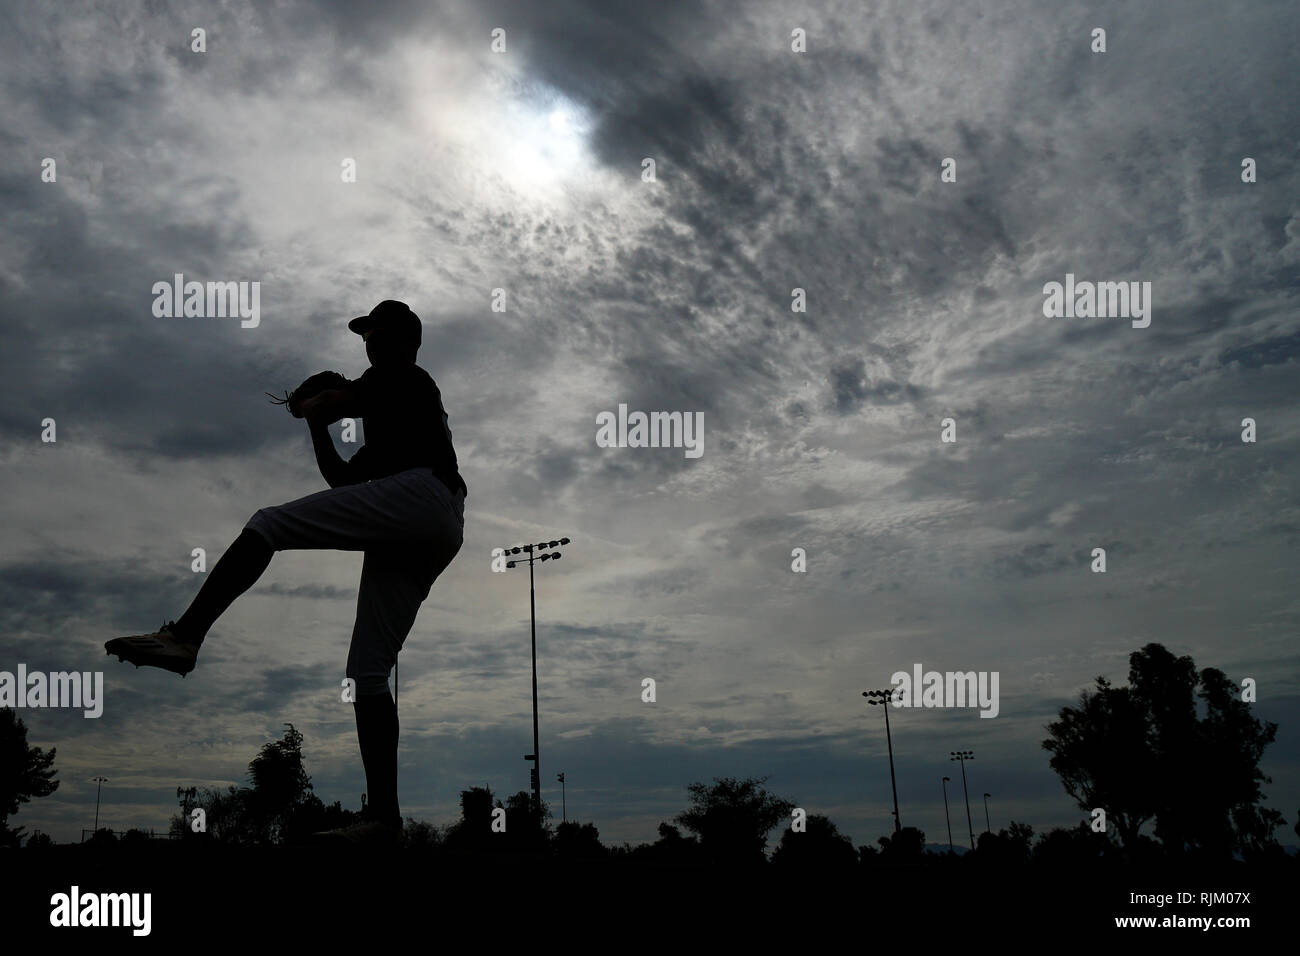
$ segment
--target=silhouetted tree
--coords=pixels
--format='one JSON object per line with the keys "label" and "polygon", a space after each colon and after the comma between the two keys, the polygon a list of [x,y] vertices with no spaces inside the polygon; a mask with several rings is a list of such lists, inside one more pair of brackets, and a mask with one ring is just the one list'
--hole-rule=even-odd
{"label": "silhouetted tree", "polygon": [[768,832],[791,813],[794,806],[792,802],[774,796],[761,787],[767,778],[738,780],[729,778],[716,778],[712,786],[697,782],[688,787],[693,806],[675,818],[683,826],[699,836],[704,853],[713,863],[763,864]]}
{"label": "silhouetted tree", "polygon": [[343,809],[337,802],[327,809],[313,792],[310,778],[305,769],[302,751],[303,736],[291,723],[281,740],[265,743],[249,765],[248,774],[252,787],[205,788],[201,793],[194,788],[177,788],[181,812],[170,819],[169,834],[189,839],[202,836],[192,832],[192,811],[197,808],[204,811],[206,838],[221,843],[236,845],[284,842],[304,838],[313,832],[345,825],[355,821],[357,815]]}
{"label": "silhouetted tree", "polygon": [[1043,864],[1053,867],[1095,863],[1117,856],[1117,848],[1105,833],[1094,832],[1086,821],[1072,828],[1055,828],[1042,835],[1032,849],[1032,859],[1035,864]]}
{"label": "silhouetted tree", "polygon": [[492,815],[494,804],[494,797],[489,787],[474,787],[460,792],[461,819],[447,828],[444,841],[448,847],[456,850],[475,851],[490,847]]}
{"label": "silhouetted tree", "polygon": [[699,840],[694,836],[684,837],[678,827],[666,822],[661,822],[658,826],[659,839],[654,844],[641,844],[634,848],[626,844],[610,852],[612,856],[625,856],[636,861],[661,865],[688,865],[703,862],[704,857]]}
{"label": "silhouetted tree", "polygon": [[[176,788],[180,813],[172,817],[169,824],[169,835],[189,840],[205,840],[234,845],[248,845],[257,843],[306,841],[316,832],[346,827],[360,819],[357,812],[343,808],[339,800],[327,806],[313,791],[302,752],[303,735],[290,723],[281,740],[265,743],[249,765],[248,774],[252,787],[204,788]],[[193,812],[197,808],[203,810],[205,829],[201,834],[193,831]]]}
{"label": "silhouetted tree", "polygon": [[1109,824],[1115,827],[1126,846],[1134,842],[1143,824],[1154,817],[1158,809],[1148,747],[1146,743],[1147,716],[1128,688],[1113,688],[1104,677],[1097,677],[1095,692],[1082,691],[1077,708],[1062,708],[1058,720],[1047,726],[1051,737],[1041,745],[1053,754],[1049,763],[1079,807],[1088,812],[1098,807],[1105,808]]}
{"label": "silhouetted tree", "polygon": [[[1220,671],[1210,668],[1197,673],[1191,657],[1176,658],[1161,645],[1152,643],[1130,656],[1129,687],[1115,688],[1099,676],[1095,692],[1082,692],[1078,708],[1063,708],[1042,746],[1053,754],[1050,764],[1081,809],[1103,808],[1127,849],[1137,849],[1142,824],[1155,820],[1155,833],[1167,851],[1180,854],[1187,848],[1218,858],[1237,848],[1250,853],[1277,846],[1271,831],[1283,821],[1279,813],[1259,806],[1263,798],[1259,784],[1270,782],[1257,767],[1265,747],[1274,740],[1276,725],[1256,721],[1234,687]],[[1197,717],[1197,686],[1205,715]]]}
{"label": "silhouetted tree", "polygon": [[507,829],[504,842],[512,850],[542,849],[550,835],[548,823],[551,816],[550,809],[544,800],[542,800],[540,818],[536,810],[531,792],[521,790],[507,798],[504,807],[506,811]]}
{"label": "silhouetted tree", "polygon": [[1008,844],[1016,849],[1019,859],[1024,862],[1028,861],[1031,853],[1034,834],[1033,827],[1029,824],[1012,821],[1008,829],[999,831],[999,836],[1006,840]]}
{"label": "silhouetted tree", "polygon": [[694,837],[686,838],[683,837],[679,828],[666,822],[662,822],[657,826],[657,831],[660,838],[658,842],[669,843],[675,843],[685,840],[689,842],[698,842]]}
{"label": "silhouetted tree", "polygon": [[424,821],[419,821],[407,816],[403,829],[404,845],[408,850],[420,852],[427,852],[437,850],[443,843],[443,835],[437,826]]}
{"label": "silhouetted tree", "polygon": [[[1206,714],[1199,723],[1196,750],[1191,755],[1199,769],[1198,792],[1173,805],[1180,809],[1181,830],[1191,846],[1221,857],[1238,848],[1246,856],[1281,851],[1273,831],[1286,822],[1278,811],[1260,805],[1265,800],[1261,785],[1272,782],[1258,767],[1266,747],[1275,740],[1277,724],[1261,722],[1252,716],[1250,704],[1241,700],[1241,690],[1220,671],[1211,667],[1200,671],[1200,695]],[[1209,803],[1206,813],[1199,810],[1203,800]],[[1191,813],[1185,812],[1187,807],[1199,808]]]}
{"label": "silhouetted tree", "polygon": [[849,838],[841,834],[834,823],[825,815],[814,814],[807,816],[805,832],[797,833],[790,829],[785,830],[778,845],[771,856],[773,865],[817,869],[851,868],[858,864],[858,854]]}
{"label": "silhouetted tree", "polygon": [[308,817],[314,812],[318,816],[323,808],[318,798],[311,802],[312,785],[304,765],[302,750],[303,735],[290,723],[281,740],[265,743],[259,753],[249,764],[248,773],[252,786],[247,798],[250,821],[260,841],[279,842],[285,837],[295,815],[306,809]]}
{"label": "silhouetted tree", "polygon": [[477,827],[480,823],[485,830],[490,825],[493,807],[500,804],[495,799],[491,790],[487,787],[480,788],[474,787],[460,793],[461,813],[461,823],[471,825]]}
{"label": "silhouetted tree", "polygon": [[986,861],[999,864],[1025,864],[1030,860],[1032,851],[1033,829],[1031,825],[1013,822],[1008,829],[999,830],[996,834],[986,831],[980,835],[977,844],[977,857]]}
{"label": "silhouetted tree", "polygon": [[195,837],[202,837],[222,844],[245,845],[254,842],[257,836],[250,820],[248,790],[232,785],[225,789],[205,788],[193,796],[183,795],[181,799],[182,813],[171,818],[169,832],[173,835],[184,835],[192,833],[192,810],[203,809],[205,828],[204,834],[194,834]]}
{"label": "silhouetted tree", "polygon": [[567,821],[556,826],[552,845],[557,857],[565,859],[599,860],[608,856],[605,847],[600,843],[598,831],[595,825],[591,823],[579,824],[574,821]]}
{"label": "silhouetted tree", "polygon": [[924,856],[925,838],[923,830],[913,827],[904,827],[892,836],[881,836],[877,841],[881,847],[879,861],[886,863],[921,863]]}
{"label": "silhouetted tree", "polygon": [[295,819],[295,824],[300,827],[298,834],[307,829],[312,833],[343,828],[361,821],[361,812],[344,808],[338,800],[328,805],[324,805],[312,794],[309,798],[309,806],[321,804],[316,816],[311,816],[305,813]]}
{"label": "silhouetted tree", "polygon": [[8,817],[17,813],[21,804],[29,802],[33,797],[44,797],[54,792],[60,786],[52,766],[57,748],[44,751],[40,748],[28,746],[26,727],[12,708],[2,708],[0,712],[0,845],[18,846],[24,827],[10,829],[7,825]]}

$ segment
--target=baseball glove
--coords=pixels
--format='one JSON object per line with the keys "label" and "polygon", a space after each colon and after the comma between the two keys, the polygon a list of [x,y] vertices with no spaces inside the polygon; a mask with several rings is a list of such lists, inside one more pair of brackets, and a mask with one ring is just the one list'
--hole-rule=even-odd
{"label": "baseball glove", "polygon": [[286,406],[291,415],[296,418],[303,418],[302,404],[308,399],[325,391],[350,387],[352,383],[343,375],[334,371],[322,371],[308,377],[293,392],[287,392],[281,397],[269,392],[265,393],[273,403]]}

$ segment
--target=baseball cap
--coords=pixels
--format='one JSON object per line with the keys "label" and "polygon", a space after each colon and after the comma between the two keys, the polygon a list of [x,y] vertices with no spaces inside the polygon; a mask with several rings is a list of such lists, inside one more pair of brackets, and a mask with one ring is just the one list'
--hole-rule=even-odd
{"label": "baseball cap", "polygon": [[394,300],[383,300],[368,315],[360,316],[349,321],[347,328],[360,335],[379,329],[391,330],[398,337],[411,342],[418,347],[421,343],[422,326],[418,317],[405,303]]}

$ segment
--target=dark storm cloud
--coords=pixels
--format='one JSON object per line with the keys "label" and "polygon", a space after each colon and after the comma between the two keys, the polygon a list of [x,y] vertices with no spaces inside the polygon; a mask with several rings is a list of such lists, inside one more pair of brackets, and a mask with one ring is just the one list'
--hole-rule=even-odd
{"label": "dark storm cloud", "polygon": [[1278,336],[1245,346],[1224,350],[1219,357],[1220,363],[1225,366],[1234,363],[1239,363],[1246,368],[1255,368],[1276,364],[1291,364],[1300,359],[1300,331],[1289,335]]}
{"label": "dark storm cloud", "polygon": [[858,411],[863,404],[885,404],[914,403],[921,398],[923,390],[916,385],[885,379],[871,381],[867,373],[865,361],[859,358],[831,368],[830,375],[835,410],[842,415]]}
{"label": "dark storm cloud", "polygon": [[93,618],[117,626],[152,615],[160,600],[175,603],[190,593],[190,584],[179,575],[161,578],[157,568],[125,566],[116,559],[87,560],[84,556],[58,552],[48,558],[13,562],[0,566],[0,614],[4,615],[1,630],[9,647],[20,646],[25,652],[68,656],[69,649],[65,643],[52,644],[40,636],[80,618]]}
{"label": "dark storm cloud", "polygon": [[155,254],[135,257],[120,247],[103,247],[89,240],[86,212],[61,191],[13,188],[20,200],[6,210],[24,237],[23,258],[12,265],[23,278],[23,289],[10,288],[0,304],[0,319],[14,336],[23,335],[36,362],[14,363],[8,371],[11,396],[0,416],[5,439],[29,436],[33,424],[48,415],[63,423],[64,437],[108,441],[148,457],[201,458],[208,455],[253,450],[283,435],[283,421],[260,413],[258,384],[289,380],[297,372],[265,357],[251,357],[234,349],[239,319],[154,319],[144,327],[153,302],[152,286],[194,262],[217,261],[225,244],[241,241],[240,230],[229,224],[141,224],[134,240],[155,246]]}
{"label": "dark storm cloud", "polygon": [[327,585],[309,585],[287,586],[283,585],[279,582],[275,582],[264,588],[259,588],[260,592],[272,595],[291,597],[300,597],[315,600],[354,600],[357,595],[356,589],[340,588]]}

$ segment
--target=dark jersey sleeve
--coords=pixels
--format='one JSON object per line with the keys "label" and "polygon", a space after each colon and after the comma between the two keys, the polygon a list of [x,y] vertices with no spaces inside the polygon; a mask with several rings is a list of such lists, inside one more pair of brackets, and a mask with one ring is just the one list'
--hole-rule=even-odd
{"label": "dark jersey sleeve", "polygon": [[376,367],[371,366],[358,378],[351,383],[351,390],[358,403],[359,416],[363,418],[371,417],[377,412],[383,412],[385,405],[390,404],[394,396],[390,379],[380,374]]}
{"label": "dark jersey sleeve", "polygon": [[373,476],[370,469],[370,456],[367,448],[364,444],[345,462],[346,474],[346,484],[357,484],[370,480]]}

